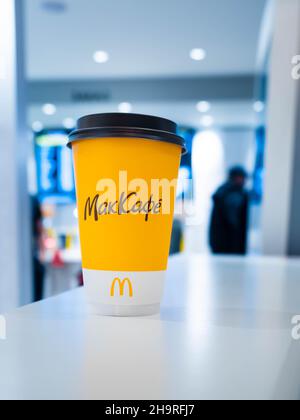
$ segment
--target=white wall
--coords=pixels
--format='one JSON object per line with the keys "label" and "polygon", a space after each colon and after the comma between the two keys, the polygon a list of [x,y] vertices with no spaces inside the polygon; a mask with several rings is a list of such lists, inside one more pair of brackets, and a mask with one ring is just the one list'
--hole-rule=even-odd
{"label": "white wall", "polygon": [[24,89],[25,85],[24,78],[24,68],[23,55],[24,51],[22,25],[22,10],[23,0],[6,0],[0,2],[0,61],[1,65],[0,74],[0,218],[0,312],[8,311],[30,300],[31,274],[30,254],[31,250],[29,200],[27,190],[27,142]]}
{"label": "white wall", "polygon": [[225,168],[227,170],[231,167],[237,164],[244,166],[248,171],[252,174],[255,163],[256,151],[256,145],[255,134],[254,130],[250,129],[232,129],[224,131],[221,135],[224,149]]}
{"label": "white wall", "polygon": [[278,255],[283,256],[287,255],[289,246],[289,237],[292,230],[291,223],[293,189],[300,187],[293,183],[293,176],[296,163],[294,159],[296,148],[299,112],[299,97],[300,81],[292,79],[292,58],[300,53],[300,0],[276,0],[274,31],[270,77],[269,100],[268,131],[266,162],[266,173],[263,228],[264,253],[268,255]]}

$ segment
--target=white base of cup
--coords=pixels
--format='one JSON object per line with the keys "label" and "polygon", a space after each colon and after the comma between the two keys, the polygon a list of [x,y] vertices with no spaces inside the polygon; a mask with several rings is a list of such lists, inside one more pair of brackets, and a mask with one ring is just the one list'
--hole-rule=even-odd
{"label": "white base of cup", "polygon": [[93,313],[100,315],[125,317],[146,316],[156,314],[160,312],[160,303],[162,298],[165,275],[165,271],[149,272],[123,272],[109,271],[93,270],[83,269],[84,279],[84,284],[87,301]]}
{"label": "white base of cup", "polygon": [[160,312],[160,304],[147,305],[133,306],[109,305],[101,305],[89,304],[92,314],[97,315],[113,317],[139,317],[155,315]]}

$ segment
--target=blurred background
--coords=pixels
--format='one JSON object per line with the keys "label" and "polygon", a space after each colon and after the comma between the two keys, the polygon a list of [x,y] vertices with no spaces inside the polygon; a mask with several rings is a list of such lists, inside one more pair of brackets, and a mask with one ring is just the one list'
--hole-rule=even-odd
{"label": "blurred background", "polygon": [[[188,153],[182,159],[179,178],[193,180],[178,191],[178,205],[182,202],[183,192],[193,215],[176,214],[170,253],[238,254],[250,258],[254,255],[300,256],[299,207],[299,175],[296,162],[300,149],[299,131],[297,126],[299,106],[297,77],[292,77],[292,64],[300,50],[300,6],[298,0],[153,0],[149,2],[142,0],[5,0],[0,6],[1,23],[0,68],[1,103],[0,210],[0,312],[22,304],[47,297],[82,284],[76,205],[71,153],[65,146],[68,133],[74,129],[77,118],[86,114],[108,112],[141,113],[170,118],[178,123],[180,134],[186,138]],[[226,213],[233,226],[239,224],[240,247],[230,247],[227,240],[231,230],[224,231],[221,221]],[[233,167],[235,171],[229,178],[228,173]],[[226,240],[219,237],[222,230]]]}

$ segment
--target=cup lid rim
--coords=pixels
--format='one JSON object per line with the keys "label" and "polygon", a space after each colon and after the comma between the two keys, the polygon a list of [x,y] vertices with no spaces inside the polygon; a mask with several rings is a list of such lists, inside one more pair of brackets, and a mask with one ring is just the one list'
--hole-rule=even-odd
{"label": "cup lid rim", "polygon": [[183,153],[186,153],[186,144],[184,139],[177,134],[178,127],[177,124],[167,119],[153,116],[138,114],[112,113],[96,114],[88,115],[79,119],[77,123],[77,127],[69,136],[68,146],[71,147],[75,141],[99,138],[112,137],[121,138],[128,137],[153,140],[171,143],[182,148]]}

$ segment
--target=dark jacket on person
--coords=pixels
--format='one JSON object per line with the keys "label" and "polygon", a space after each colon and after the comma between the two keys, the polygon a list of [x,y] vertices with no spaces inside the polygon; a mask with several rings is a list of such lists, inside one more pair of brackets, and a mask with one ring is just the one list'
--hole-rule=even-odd
{"label": "dark jacket on person", "polygon": [[248,210],[249,206],[249,197],[247,191],[231,182],[228,182],[220,187],[214,195],[213,200],[214,203],[210,227],[210,245],[213,253],[218,254],[226,254],[245,255],[247,251]]}

